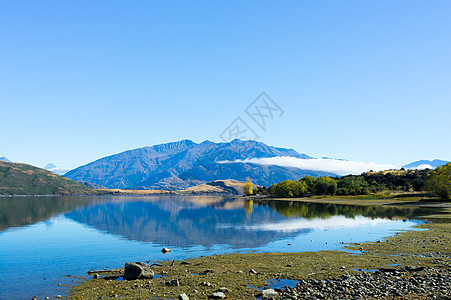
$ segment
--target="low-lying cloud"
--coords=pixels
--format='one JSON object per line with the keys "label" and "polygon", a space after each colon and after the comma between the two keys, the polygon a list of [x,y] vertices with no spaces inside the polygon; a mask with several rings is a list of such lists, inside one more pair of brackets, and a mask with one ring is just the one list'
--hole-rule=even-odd
{"label": "low-lying cloud", "polygon": [[421,164],[421,165],[411,168],[407,168],[409,169],[416,170],[416,169],[420,170],[427,169],[434,169],[434,167],[433,167],[429,164]]}
{"label": "low-lying cloud", "polygon": [[392,169],[398,169],[401,167],[391,164],[380,164],[372,162],[360,162],[325,158],[317,159],[301,159],[292,157],[278,156],[279,157],[259,158],[255,158],[242,160],[228,161],[222,161],[218,163],[251,163],[265,165],[275,165],[285,167],[293,167],[306,170],[331,172],[340,175],[348,175],[350,174],[357,175],[371,170],[376,171],[380,171]]}

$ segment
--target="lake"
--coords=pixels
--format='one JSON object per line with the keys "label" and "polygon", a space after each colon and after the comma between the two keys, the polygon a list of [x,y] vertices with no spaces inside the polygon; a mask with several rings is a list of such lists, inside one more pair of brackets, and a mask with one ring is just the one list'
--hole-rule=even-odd
{"label": "lake", "polygon": [[[292,252],[342,249],[346,243],[376,241],[411,228],[420,222],[416,216],[427,214],[425,209],[411,208],[319,204],[283,201],[247,201],[238,197],[212,196],[99,197],[62,197],[1,197],[0,203],[0,299],[31,299],[34,295],[40,298],[64,295],[68,285],[73,283],[74,279],[66,275],[83,276],[91,269],[118,268],[130,261],[149,261],[174,260],[223,253],[244,252]],[[160,251],[164,247],[172,248],[172,252],[164,254]]]}

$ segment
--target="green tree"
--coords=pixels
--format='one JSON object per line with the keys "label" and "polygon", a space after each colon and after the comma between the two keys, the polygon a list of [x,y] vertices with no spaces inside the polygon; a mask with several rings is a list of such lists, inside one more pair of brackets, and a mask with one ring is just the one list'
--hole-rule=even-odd
{"label": "green tree", "polygon": [[440,167],[433,171],[426,180],[425,183],[424,189],[430,191],[434,193],[438,196],[443,199],[451,199],[451,163],[448,164]]}
{"label": "green tree", "polygon": [[314,189],[314,193],[318,195],[324,195],[328,194],[330,195],[334,195],[337,189],[337,182],[333,178],[327,177],[319,177],[315,179]]}
{"label": "green tree", "polygon": [[314,192],[314,188],[316,180],[315,178],[309,175],[308,175],[300,179],[300,180],[306,184],[307,188],[307,189],[306,193],[311,194],[315,193]]}

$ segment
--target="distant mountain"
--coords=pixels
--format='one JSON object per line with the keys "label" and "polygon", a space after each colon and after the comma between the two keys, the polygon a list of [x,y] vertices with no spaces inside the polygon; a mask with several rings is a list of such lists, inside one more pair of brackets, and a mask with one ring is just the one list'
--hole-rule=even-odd
{"label": "distant mountain", "polygon": [[244,182],[248,176],[254,184],[267,186],[288,179],[297,179],[307,175],[318,176],[333,176],[337,174],[325,172],[304,170],[295,168],[247,163],[217,163],[221,161],[228,161],[243,160],[249,158],[260,158],[282,156],[288,156],[303,159],[308,159],[313,157],[299,153],[292,149],[272,147],[260,142],[235,140],[227,143],[215,143],[207,140],[201,143],[196,143],[190,140],[181,141],[163,144],[131,150],[103,158],[68,172],[64,175],[73,180],[92,183],[110,188],[144,188],[178,190],[213,181],[231,179]]}
{"label": "distant mountain", "polygon": [[63,175],[69,171],[62,168],[51,163],[48,163],[43,169],[47,170],[59,175]]}
{"label": "distant mountain", "polygon": [[0,157],[0,161],[11,162],[8,158],[4,157]]}
{"label": "distant mountain", "polygon": [[96,191],[84,185],[53,173],[49,171],[25,164],[4,162],[6,161],[0,161],[0,195],[45,195],[66,194],[96,194]]}
{"label": "distant mountain", "polygon": [[403,168],[408,169],[424,169],[428,168],[430,169],[434,169],[440,166],[445,165],[448,163],[449,163],[449,161],[439,160],[440,159],[437,159],[433,160],[421,160],[413,162],[404,166],[403,167]]}

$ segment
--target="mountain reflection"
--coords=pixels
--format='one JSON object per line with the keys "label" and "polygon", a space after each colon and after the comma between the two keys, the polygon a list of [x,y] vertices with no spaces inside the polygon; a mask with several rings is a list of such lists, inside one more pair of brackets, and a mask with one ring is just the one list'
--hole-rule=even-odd
{"label": "mountain reflection", "polygon": [[17,227],[30,225],[39,221],[45,220],[62,213],[67,212],[91,202],[96,198],[89,197],[77,197],[55,196],[41,196],[39,197],[0,197],[0,231],[10,227]]}
{"label": "mountain reflection", "polygon": [[122,199],[89,205],[66,214],[66,217],[78,222],[87,224],[101,230],[133,240],[147,242],[176,247],[185,247],[199,245],[210,247],[220,244],[227,244],[234,248],[249,248],[263,245],[274,239],[294,235],[294,233],[283,234],[272,232],[265,232],[245,230],[239,230],[232,227],[217,226],[221,224],[245,225],[254,224],[263,224],[287,218],[265,207],[257,208],[251,213],[245,209],[245,201],[239,198],[217,197],[164,196],[164,197]]}
{"label": "mountain reflection", "polygon": [[[320,228],[342,226],[357,226],[381,221],[371,219],[378,218],[412,218],[420,213],[422,209],[340,205],[277,201],[246,201],[240,198],[213,196],[161,196],[163,197],[133,198],[127,198],[119,197],[88,205],[70,212],[65,216],[77,222],[86,224],[108,233],[121,236],[127,239],[176,247],[186,247],[200,245],[208,248],[220,244],[226,244],[233,248],[253,248],[261,246],[275,240],[299,235]],[[330,218],[334,216],[342,217]]]}

